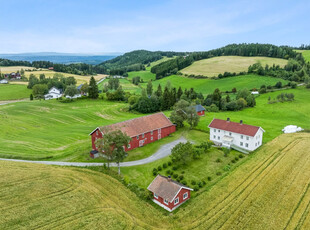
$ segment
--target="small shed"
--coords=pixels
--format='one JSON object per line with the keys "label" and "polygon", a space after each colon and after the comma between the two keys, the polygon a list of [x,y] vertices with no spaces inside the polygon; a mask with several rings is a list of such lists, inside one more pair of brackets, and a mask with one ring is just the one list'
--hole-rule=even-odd
{"label": "small shed", "polygon": [[1,80],[0,79],[0,84],[8,84],[8,81],[5,79]]}
{"label": "small shed", "polygon": [[254,95],[258,95],[260,93],[257,91],[252,91],[251,94]]}
{"label": "small shed", "polygon": [[194,190],[176,181],[172,180],[170,176],[166,177],[159,174],[152,182],[148,187],[147,189],[153,193],[153,201],[160,206],[170,212],[174,210],[178,207],[185,202],[190,199],[190,192]]}
{"label": "small shed", "polygon": [[304,130],[300,127],[295,126],[297,125],[289,125],[285,127],[283,127],[285,128],[281,130],[285,133],[294,133]]}
{"label": "small shed", "polygon": [[197,115],[202,116],[206,115],[205,114],[205,108],[200,104],[195,106],[194,106],[197,113]]}

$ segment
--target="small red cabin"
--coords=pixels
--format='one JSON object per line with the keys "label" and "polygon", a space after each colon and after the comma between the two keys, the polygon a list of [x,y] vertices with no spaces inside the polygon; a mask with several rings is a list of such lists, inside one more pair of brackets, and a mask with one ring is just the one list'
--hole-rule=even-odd
{"label": "small red cabin", "polygon": [[131,139],[130,143],[125,147],[125,151],[127,151],[140,147],[165,137],[172,133],[176,131],[175,125],[162,113],[158,113],[154,114],[141,117],[110,125],[102,127],[98,127],[93,131],[90,134],[92,138],[92,149],[97,150],[95,143],[96,140],[102,138],[104,134],[104,129],[111,130],[120,130],[128,135]]}
{"label": "small red cabin", "polygon": [[197,115],[202,116],[206,115],[205,114],[205,109],[202,105],[198,104],[200,105],[197,105],[196,104],[195,109],[197,113]]}
{"label": "small red cabin", "polygon": [[172,180],[170,176],[166,177],[161,175],[157,175],[157,176],[153,181],[148,187],[147,189],[153,193],[153,201],[157,204],[165,209],[170,212],[174,210],[178,207],[183,203],[190,199],[190,192],[194,190],[176,181]]}

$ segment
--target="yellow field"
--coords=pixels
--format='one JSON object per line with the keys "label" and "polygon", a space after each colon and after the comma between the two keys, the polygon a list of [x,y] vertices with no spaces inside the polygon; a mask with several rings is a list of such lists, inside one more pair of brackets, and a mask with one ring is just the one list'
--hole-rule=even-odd
{"label": "yellow field", "polygon": [[34,69],[33,67],[21,66],[8,66],[6,67],[0,66],[1,73],[6,73],[17,72],[18,70],[20,71],[22,69],[27,70],[32,69],[30,70]]}
{"label": "yellow field", "polygon": [[310,229],[310,176],[309,171],[310,165],[309,142],[310,134],[301,133],[282,135],[263,147],[234,171],[215,185],[209,190],[192,199],[184,205],[173,215],[164,215],[165,212],[139,199],[131,192],[116,180],[106,175],[83,169],[47,166],[22,163],[0,162],[0,229],[37,229],[88,229],[92,228],[111,229],[234,229]]}
{"label": "yellow field", "polygon": [[195,62],[191,65],[180,71],[184,74],[202,75],[210,77],[214,76],[218,76],[218,74],[226,72],[234,72],[238,73],[243,71],[247,71],[249,66],[258,62],[260,62],[264,67],[267,63],[270,66],[274,64],[282,66],[282,67],[287,64],[287,60],[275,58],[263,57],[251,57],[229,56],[220,56],[222,57],[217,57],[206,59],[201,60]]}

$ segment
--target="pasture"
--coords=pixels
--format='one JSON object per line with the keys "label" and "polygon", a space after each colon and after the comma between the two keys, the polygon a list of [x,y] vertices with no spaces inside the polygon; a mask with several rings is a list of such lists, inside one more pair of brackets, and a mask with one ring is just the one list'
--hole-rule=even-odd
{"label": "pasture", "polygon": [[[310,229],[310,190],[308,170],[310,166],[310,157],[308,153],[310,135],[305,133],[282,135],[265,145],[216,182],[199,195],[195,196],[171,215],[154,204],[141,200],[116,179],[101,173],[82,169],[0,161],[0,182],[1,186],[0,207],[0,229],[18,229],[22,228],[31,229],[37,228],[46,229],[70,229],[74,228],[83,229],[97,228],[106,229],[123,229],[127,228],[146,229],[283,229]],[[204,170],[200,170],[200,174],[204,174]]]}
{"label": "pasture", "polygon": [[0,101],[10,100],[14,100],[21,99],[29,98],[30,94],[31,94],[32,90],[28,89],[27,86],[23,85],[15,84],[9,83],[11,84],[0,84]]}
{"label": "pasture", "polygon": [[[182,76],[174,75],[157,80],[152,82],[153,84],[153,89],[157,89],[158,85],[161,84],[162,88],[166,85],[169,80],[173,87],[182,87],[183,91],[186,87],[187,89],[194,88],[196,92],[200,92],[204,94],[208,94],[213,92],[217,88],[224,92],[227,91],[231,91],[235,86],[239,90],[245,88],[249,89],[256,88],[260,88],[261,85],[269,85],[273,86],[280,81],[284,84],[288,84],[288,81],[282,79],[256,75],[252,74],[248,74],[250,75],[245,75],[225,78],[216,80],[212,79],[200,79],[190,78]],[[146,88],[147,83],[142,83],[141,86]]]}
{"label": "pasture", "polygon": [[10,73],[20,71],[21,69],[28,70],[34,70],[35,68],[27,66],[0,66],[0,72],[4,74],[6,73]]}
{"label": "pasture", "polygon": [[302,53],[303,58],[304,56],[305,61],[306,61],[310,62],[310,50],[295,50],[296,52],[301,53]]}
{"label": "pasture", "polygon": [[[120,83],[120,86],[121,84],[123,90],[127,92],[134,93],[138,94],[141,93],[141,89],[140,87],[133,84],[128,80],[126,79],[119,79]],[[107,84],[109,79],[106,79],[104,80],[98,84],[98,88],[99,90],[103,90],[104,85]]]}
{"label": "pasture", "polygon": [[215,57],[207,59],[196,61],[191,65],[181,70],[182,74],[193,75],[201,75],[210,77],[217,76],[226,72],[237,73],[247,71],[249,66],[258,62],[260,62],[264,67],[267,63],[270,67],[274,64],[282,67],[287,64],[287,60],[283,59],[266,57],[252,57],[230,56],[222,56],[218,57]]}

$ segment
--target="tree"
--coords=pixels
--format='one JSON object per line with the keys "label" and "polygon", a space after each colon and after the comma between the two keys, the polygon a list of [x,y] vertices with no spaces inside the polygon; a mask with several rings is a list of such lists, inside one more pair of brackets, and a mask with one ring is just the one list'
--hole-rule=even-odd
{"label": "tree", "polygon": [[191,106],[186,109],[187,119],[188,124],[189,124],[191,129],[196,126],[197,126],[200,118],[198,114],[197,115],[196,110],[194,106]]}
{"label": "tree", "polygon": [[153,90],[152,81],[150,80],[147,85],[147,95],[150,96],[152,95]]}
{"label": "tree", "polygon": [[237,91],[236,87],[235,89],[234,87],[232,90],[232,93],[236,93]]}
{"label": "tree", "polygon": [[89,97],[93,99],[97,99],[99,95],[98,87],[95,80],[93,76],[90,78],[89,89]]}
{"label": "tree", "polygon": [[194,150],[192,144],[189,142],[186,143],[180,143],[175,146],[171,151],[171,153],[170,157],[172,161],[179,165],[185,166],[191,159],[193,155]]}
{"label": "tree", "polygon": [[168,87],[166,85],[164,92],[162,96],[161,109],[162,110],[166,110],[170,109],[171,105],[170,100],[171,100],[170,96],[170,92]]}
{"label": "tree", "polygon": [[156,96],[160,98],[162,95],[162,89],[160,84],[159,83],[156,93],[155,91]]}
{"label": "tree", "polygon": [[44,93],[45,95],[48,91],[48,88],[46,84],[38,84],[34,85],[32,89],[33,91],[33,96],[40,99],[44,97]]}
{"label": "tree", "polygon": [[181,87],[179,87],[177,93],[177,100],[181,100],[180,99],[183,93],[183,91]]}
{"label": "tree", "polygon": [[78,93],[78,91],[75,85],[69,85],[66,89],[64,93],[66,96],[70,96],[71,98]]}
{"label": "tree", "polygon": [[177,125],[177,127],[183,127],[184,125],[184,121],[186,121],[187,117],[186,109],[189,107],[190,103],[182,99],[174,105],[174,109],[171,114],[170,119],[173,123]]}
{"label": "tree", "polygon": [[76,85],[77,82],[76,81],[74,77],[70,76],[71,77],[67,77],[65,81],[65,84],[68,85]]}
{"label": "tree", "polygon": [[280,81],[276,83],[275,86],[277,88],[282,88],[282,81],[281,83]]}
{"label": "tree", "polygon": [[88,93],[89,87],[88,83],[84,83],[81,88],[80,91],[81,94],[85,94],[86,95]]}
{"label": "tree", "polygon": [[33,98],[33,94],[30,94],[30,99],[32,102]]}
{"label": "tree", "polygon": [[29,80],[27,88],[32,89],[34,85],[39,83],[39,80],[34,74],[30,74],[29,79]]}

